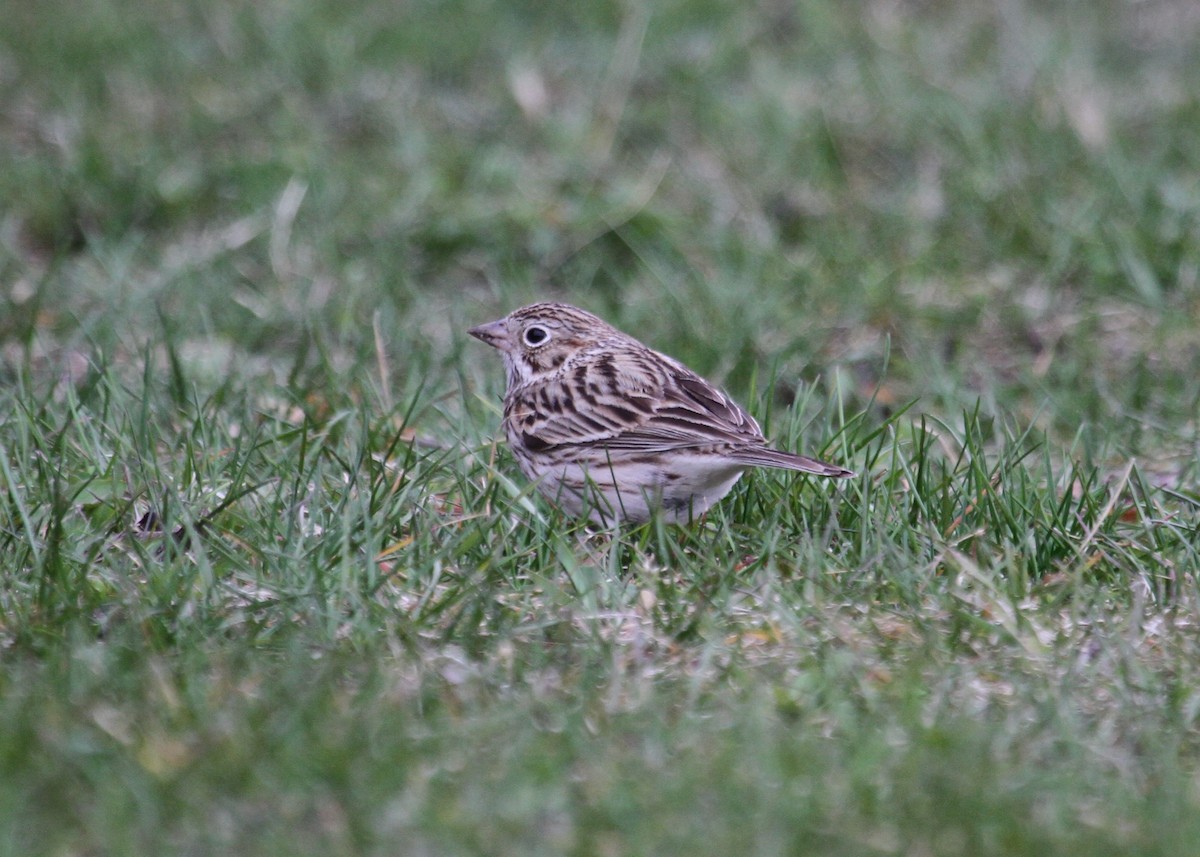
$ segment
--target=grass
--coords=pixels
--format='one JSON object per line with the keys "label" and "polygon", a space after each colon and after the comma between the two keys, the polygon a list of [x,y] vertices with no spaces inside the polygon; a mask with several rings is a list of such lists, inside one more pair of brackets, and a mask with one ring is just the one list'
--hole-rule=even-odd
{"label": "grass", "polygon": [[[0,854],[13,854],[1192,854],[1200,837],[1200,687],[1197,414],[1200,409],[1200,156],[1196,12],[1187,1],[1016,3],[568,4],[209,3],[52,2],[6,8],[0,39],[0,773]],[[503,375],[496,358],[463,331],[540,296],[578,302],[725,385],[783,445],[849,464],[861,475],[840,485],[754,472],[701,525],[595,533],[534,498],[495,436]]]}

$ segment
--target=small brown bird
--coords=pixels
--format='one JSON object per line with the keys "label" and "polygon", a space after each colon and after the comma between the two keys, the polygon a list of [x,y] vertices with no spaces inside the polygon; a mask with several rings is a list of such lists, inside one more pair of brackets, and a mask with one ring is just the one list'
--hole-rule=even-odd
{"label": "small brown bird", "polygon": [[547,302],[521,307],[502,319],[470,329],[468,333],[502,352],[507,374],[503,428],[521,470],[551,502],[570,515],[588,514],[594,523],[645,522],[658,508],[669,522],[688,522],[726,495],[744,471],[753,466],[782,468],[827,477],[853,477],[853,471],[770,447],[755,420],[723,392],[674,359],[653,350],[590,313],[567,304]]}

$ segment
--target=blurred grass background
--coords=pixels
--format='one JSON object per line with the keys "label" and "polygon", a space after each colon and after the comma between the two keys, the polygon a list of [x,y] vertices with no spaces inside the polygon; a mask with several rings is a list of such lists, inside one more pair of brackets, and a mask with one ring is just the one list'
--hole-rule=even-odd
{"label": "blurred grass background", "polygon": [[[1200,7],[1187,0],[937,2],[440,2],[9,0],[0,6],[0,853],[22,854],[224,853],[255,854],[1189,854],[1198,840],[1197,420],[1200,398]],[[491,446],[503,380],[498,360],[462,331],[540,297],[577,302],[728,387],[783,444],[843,461],[865,475],[846,490],[754,474],[704,527],[594,537],[528,497],[506,453]]]}

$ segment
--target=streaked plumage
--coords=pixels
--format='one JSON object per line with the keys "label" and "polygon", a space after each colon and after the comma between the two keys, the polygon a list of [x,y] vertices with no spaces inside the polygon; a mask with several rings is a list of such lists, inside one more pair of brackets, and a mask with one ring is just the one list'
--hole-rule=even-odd
{"label": "streaked plumage", "polygon": [[668,521],[685,522],[701,514],[728,492],[743,472],[751,466],[778,467],[826,477],[850,477],[853,471],[770,447],[754,419],[724,393],[674,359],[653,350],[586,311],[561,303],[539,303],[520,308],[502,319],[470,329],[468,333],[502,352],[507,374],[503,427],[522,472],[537,484],[539,491],[569,515],[587,514],[596,523],[647,521],[657,507]]}

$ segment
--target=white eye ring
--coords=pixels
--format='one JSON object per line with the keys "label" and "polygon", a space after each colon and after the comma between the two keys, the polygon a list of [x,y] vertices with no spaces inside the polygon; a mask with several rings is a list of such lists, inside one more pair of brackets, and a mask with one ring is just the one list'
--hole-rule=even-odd
{"label": "white eye ring", "polygon": [[535,324],[526,328],[523,334],[523,340],[525,344],[530,347],[537,347],[542,345],[549,341],[550,337],[549,331],[544,327]]}

